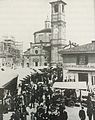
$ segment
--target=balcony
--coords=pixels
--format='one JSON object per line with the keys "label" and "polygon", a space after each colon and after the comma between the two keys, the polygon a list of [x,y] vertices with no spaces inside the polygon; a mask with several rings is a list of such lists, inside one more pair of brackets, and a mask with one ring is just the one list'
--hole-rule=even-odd
{"label": "balcony", "polygon": [[68,70],[79,71],[95,71],[95,65],[63,65],[63,68]]}

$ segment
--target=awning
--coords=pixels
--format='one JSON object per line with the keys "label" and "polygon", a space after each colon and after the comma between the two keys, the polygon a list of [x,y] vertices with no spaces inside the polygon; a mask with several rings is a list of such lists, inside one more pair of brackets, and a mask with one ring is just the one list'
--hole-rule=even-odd
{"label": "awning", "polygon": [[30,69],[26,68],[18,68],[20,69],[16,69],[15,72],[18,74],[19,80],[24,80],[22,79],[27,77],[28,75],[28,77],[31,76],[31,72]]}
{"label": "awning", "polygon": [[10,81],[4,85],[2,86],[6,89],[11,90],[13,91],[16,90],[17,86],[17,81],[18,77],[14,78]]}
{"label": "awning", "polygon": [[41,69],[48,68],[48,66],[36,66],[31,68],[37,69]]}
{"label": "awning", "polygon": [[86,82],[56,82],[53,84],[53,88],[66,89],[75,89],[86,90],[87,88]]}
{"label": "awning", "polygon": [[0,88],[4,88],[5,86],[6,85],[7,85],[14,79],[18,76],[17,72],[16,74],[14,70],[9,70],[7,71],[0,71]]}

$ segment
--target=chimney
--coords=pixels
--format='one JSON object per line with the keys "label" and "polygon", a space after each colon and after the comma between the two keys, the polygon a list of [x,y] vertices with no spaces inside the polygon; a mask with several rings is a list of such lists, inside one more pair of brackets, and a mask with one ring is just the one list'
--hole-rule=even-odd
{"label": "chimney", "polygon": [[95,40],[93,40],[92,43],[95,43]]}

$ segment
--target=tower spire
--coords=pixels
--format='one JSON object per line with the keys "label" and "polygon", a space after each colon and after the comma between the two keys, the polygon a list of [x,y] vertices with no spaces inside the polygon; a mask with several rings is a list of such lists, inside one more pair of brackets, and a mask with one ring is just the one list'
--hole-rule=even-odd
{"label": "tower spire", "polygon": [[45,29],[50,28],[50,21],[48,15],[45,22],[45,28],[47,28]]}

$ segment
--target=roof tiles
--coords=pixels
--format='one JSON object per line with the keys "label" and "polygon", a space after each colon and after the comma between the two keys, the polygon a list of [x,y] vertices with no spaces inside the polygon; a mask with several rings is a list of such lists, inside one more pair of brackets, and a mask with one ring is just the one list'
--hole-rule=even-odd
{"label": "roof tiles", "polygon": [[63,50],[64,51],[60,51],[61,54],[72,54],[77,53],[75,54],[80,53],[95,53],[95,42],[91,42],[93,43],[90,43],[82,45],[75,47]]}

